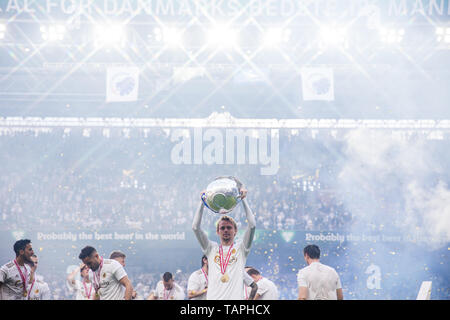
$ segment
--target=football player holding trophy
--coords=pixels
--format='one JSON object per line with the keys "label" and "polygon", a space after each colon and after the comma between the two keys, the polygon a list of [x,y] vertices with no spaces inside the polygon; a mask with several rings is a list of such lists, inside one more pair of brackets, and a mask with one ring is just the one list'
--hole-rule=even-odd
{"label": "football player holding trophy", "polygon": [[[206,191],[202,192],[200,205],[195,215],[192,228],[200,244],[202,250],[209,262],[207,300],[244,300],[243,279],[243,274],[247,259],[254,236],[256,225],[255,218],[252,211],[249,207],[246,199],[247,191],[239,180],[234,177],[218,177],[208,185]],[[214,242],[209,240],[207,234],[200,228],[203,212],[205,206],[221,216],[216,225],[216,232],[219,237],[220,243]],[[235,221],[232,217],[225,215],[233,210],[240,201],[245,211],[248,224],[242,240],[235,242],[235,237],[237,233],[237,225]]]}

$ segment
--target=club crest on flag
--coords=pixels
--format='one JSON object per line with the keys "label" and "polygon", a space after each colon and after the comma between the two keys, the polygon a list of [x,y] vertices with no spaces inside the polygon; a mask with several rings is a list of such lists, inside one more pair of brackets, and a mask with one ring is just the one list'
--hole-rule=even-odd
{"label": "club crest on flag", "polygon": [[334,84],[333,71],[331,68],[315,67],[313,68],[304,68],[301,70],[302,80],[302,84],[303,100],[327,100],[329,101],[334,100]]}
{"label": "club crest on flag", "polygon": [[109,67],[107,70],[107,87],[106,98],[107,102],[119,102],[136,101],[138,97],[139,71],[138,67]]}

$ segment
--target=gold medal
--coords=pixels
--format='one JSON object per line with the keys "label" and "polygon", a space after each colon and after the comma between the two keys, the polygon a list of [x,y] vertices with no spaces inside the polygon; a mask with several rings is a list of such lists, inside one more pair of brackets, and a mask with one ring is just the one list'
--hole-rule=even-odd
{"label": "gold medal", "polygon": [[24,297],[28,297],[26,296],[28,295],[26,291],[24,291],[23,294]]}
{"label": "gold medal", "polygon": [[229,249],[226,257],[224,261],[223,256],[223,249],[221,244],[219,247],[220,265],[222,276],[220,279],[222,283],[225,283],[229,281],[229,277],[228,274],[224,273],[226,272],[226,269],[230,260],[231,255],[233,251],[232,250],[234,243],[233,243]]}
{"label": "gold medal", "polygon": [[229,277],[228,274],[223,274],[221,278],[219,279],[224,283],[225,283],[229,281]]}

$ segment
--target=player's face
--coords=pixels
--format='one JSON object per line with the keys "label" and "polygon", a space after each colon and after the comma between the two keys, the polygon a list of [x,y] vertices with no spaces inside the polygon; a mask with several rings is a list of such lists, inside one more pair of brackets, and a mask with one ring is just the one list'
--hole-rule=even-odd
{"label": "player's face", "polygon": [[86,278],[88,276],[89,272],[89,269],[86,265],[81,271],[80,273],[82,278]]}
{"label": "player's face", "polygon": [[25,262],[32,262],[32,255],[34,255],[34,254],[31,243],[28,243],[23,251],[23,255],[22,256]]}
{"label": "player's face", "polygon": [[219,237],[224,240],[233,240],[236,233],[236,231],[233,224],[229,221],[223,220],[219,223],[217,234],[218,232]]}
{"label": "player's face", "polygon": [[95,253],[90,256],[85,258],[82,260],[85,265],[88,266],[91,270],[96,271],[98,268],[100,264],[100,259],[98,253]]}
{"label": "player's face", "polygon": [[166,290],[171,290],[173,288],[173,284],[174,280],[172,279],[170,279],[170,280],[166,282],[166,281],[163,280],[163,284]]}

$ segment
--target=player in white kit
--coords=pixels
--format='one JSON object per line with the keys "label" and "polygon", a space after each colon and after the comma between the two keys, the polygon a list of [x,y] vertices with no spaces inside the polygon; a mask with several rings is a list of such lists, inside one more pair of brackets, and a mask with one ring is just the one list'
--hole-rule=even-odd
{"label": "player in white kit", "polygon": [[15,259],[1,266],[0,271],[0,300],[28,300],[28,286],[34,279],[34,275],[32,275],[31,268],[29,264],[33,264],[31,257],[34,253],[32,247],[31,241],[27,239],[23,239],[16,241],[13,247],[16,255]]}
{"label": "player in white kit", "polygon": [[157,283],[156,288],[149,296],[146,300],[184,300],[185,296],[184,290],[175,282],[171,273],[166,271],[163,275],[162,280]]}
{"label": "player in white kit", "polygon": [[28,300],[51,300],[51,293],[48,285],[43,279],[42,275],[35,274],[38,266],[38,259],[36,255],[32,255],[31,260],[33,261],[33,265],[31,268],[34,275],[34,280],[29,284],[28,289]]}
{"label": "player in white kit", "polygon": [[240,191],[242,198],[242,202],[246,215],[248,225],[242,240],[236,243],[234,241],[237,231],[237,226],[235,220],[228,216],[222,215],[217,224],[216,232],[220,240],[220,244],[209,240],[206,232],[200,228],[204,205],[202,201],[195,215],[192,228],[200,244],[202,251],[208,257],[209,264],[207,300],[244,300],[243,279],[244,269],[256,228],[255,218],[246,200],[247,190],[241,187]]}
{"label": "player in white kit", "polygon": [[[118,250],[111,252],[109,259],[113,259],[120,263],[125,269],[126,264],[125,259],[126,259],[126,255],[122,252]],[[143,300],[142,298],[138,296],[137,292],[134,290],[133,289],[132,296],[132,300]],[[124,292],[125,294],[125,287],[122,287]]]}
{"label": "player in white kit", "polygon": [[320,257],[320,250],[318,246],[314,245],[309,245],[304,248],[304,258],[308,266],[300,270],[297,275],[297,279],[299,291],[298,300],[343,300],[343,295],[342,288],[339,276],[334,268],[320,263],[319,259]]}
{"label": "player in white kit", "polygon": [[252,267],[246,267],[246,271],[249,276],[257,283],[258,287],[257,292],[255,296],[255,300],[278,300],[279,298],[278,288],[276,286],[272,281],[262,276],[259,271]]}
{"label": "player in white kit", "polygon": [[[92,282],[89,278],[89,269],[83,262],[79,267],[75,269],[72,273],[68,275],[67,280],[68,285],[75,291],[75,300],[94,300],[95,296],[95,291],[94,286]],[[82,280],[80,281],[75,278],[79,271]]]}
{"label": "player in white kit", "polygon": [[[104,300],[131,300],[131,297],[133,289],[132,285],[122,265],[114,259],[105,259],[98,254],[94,247],[87,246],[80,252],[79,259],[93,271],[93,280],[95,292],[95,299]],[[122,287],[125,287],[125,293],[123,292]]]}
{"label": "player in white kit", "polygon": [[200,269],[193,272],[190,276],[188,280],[187,290],[188,294],[188,300],[206,300],[206,296],[208,285],[208,262],[207,258],[204,254],[202,257],[202,265]]}

